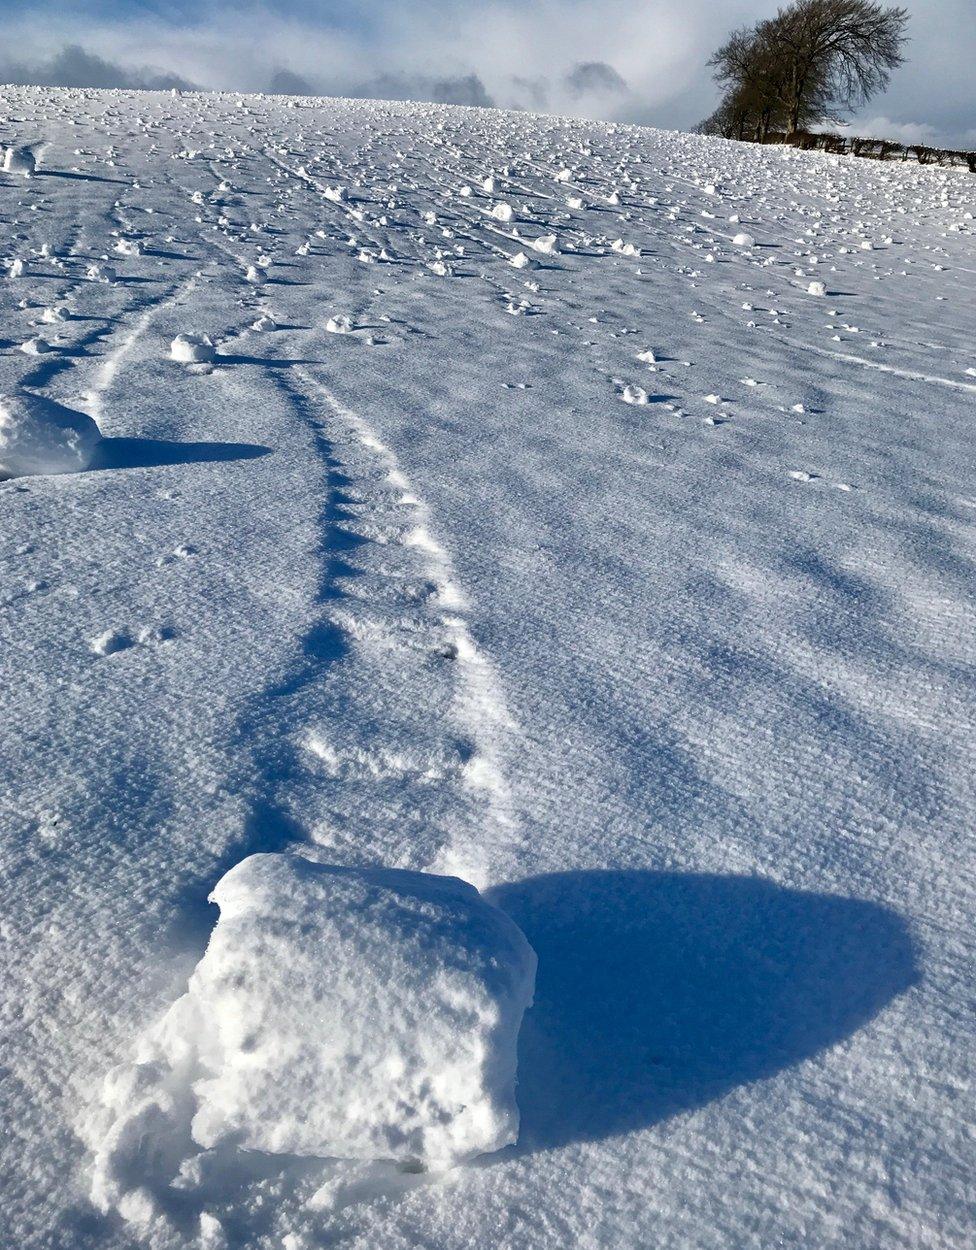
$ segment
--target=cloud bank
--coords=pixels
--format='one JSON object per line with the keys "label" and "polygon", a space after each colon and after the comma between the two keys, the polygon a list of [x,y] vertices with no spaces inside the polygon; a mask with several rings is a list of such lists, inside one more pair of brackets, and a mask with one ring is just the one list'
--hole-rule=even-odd
{"label": "cloud bank", "polygon": [[49,86],[164,90],[176,88],[191,89],[196,85],[177,74],[144,67],[126,68],[86,50],[80,45],[70,43],[49,58],[32,61],[6,60],[0,61],[0,75],[5,83]]}
{"label": "cloud bank", "polygon": [[[91,0],[46,6],[44,1],[6,22],[6,54],[0,52],[0,78],[6,81],[79,86],[163,88],[188,85],[227,90],[366,96],[528,109],[665,126],[690,127],[711,110],[717,97],[704,61],[730,28],[774,13],[777,0],[345,0],[266,0],[265,4],[171,0],[164,8],[149,0],[101,0],[93,20]],[[873,101],[861,118],[874,124],[888,123],[891,138],[914,133],[935,142],[961,142],[976,135],[971,69],[976,56],[976,31],[971,0],[907,0],[912,16],[908,64],[895,75],[889,93]]]}

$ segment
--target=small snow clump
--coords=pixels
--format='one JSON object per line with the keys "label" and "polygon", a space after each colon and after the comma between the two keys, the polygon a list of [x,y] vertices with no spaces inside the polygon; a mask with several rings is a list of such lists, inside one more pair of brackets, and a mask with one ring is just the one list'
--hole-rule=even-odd
{"label": "small snow clump", "polygon": [[172,359],[181,363],[202,363],[214,360],[215,350],[214,345],[209,336],[194,334],[179,334],[172,341],[170,347],[170,354]]}

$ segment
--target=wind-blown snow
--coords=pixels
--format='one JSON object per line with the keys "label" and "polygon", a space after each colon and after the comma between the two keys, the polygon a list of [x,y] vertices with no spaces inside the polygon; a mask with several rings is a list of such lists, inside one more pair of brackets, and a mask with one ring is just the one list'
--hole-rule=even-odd
{"label": "wind-blown snow", "polygon": [[[14,477],[1,484],[0,751],[4,1238],[21,1247],[428,1247],[444,1250],[805,1245],[944,1249],[973,1241],[971,1121],[976,707],[973,448],[976,255],[971,175],[593,123],[421,105],[4,88],[0,141],[43,157],[0,175],[5,230],[0,283],[0,393],[90,416],[102,434],[85,471]],[[534,1006],[524,1016],[518,1055],[519,1142],[445,1174],[192,1141],[194,1060],[131,1062],[154,1026],[184,994],[217,920],[206,898],[247,857],[270,853],[334,866],[460,876],[514,920],[540,957]],[[212,359],[173,359],[181,334],[218,344]]]}

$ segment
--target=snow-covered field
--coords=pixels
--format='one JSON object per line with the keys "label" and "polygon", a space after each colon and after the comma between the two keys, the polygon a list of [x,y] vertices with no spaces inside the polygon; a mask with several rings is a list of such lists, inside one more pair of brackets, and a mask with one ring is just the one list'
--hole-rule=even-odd
{"label": "snow-covered field", "polygon": [[[968,1247],[976,1234],[973,1199],[976,468],[976,181],[966,173],[827,157],[618,126],[434,106],[10,89],[0,92],[1,141],[47,147],[1,172],[0,456],[89,458],[87,413],[103,434],[86,472],[11,477],[0,485],[2,908],[2,1246],[7,1247],[505,1248]],[[538,955],[536,998],[520,1033],[518,1144],[441,1173],[243,1150],[232,1134],[205,1151],[175,1128],[191,1087],[130,1066],[201,960],[217,913],[206,899],[222,875],[252,853],[286,851],[334,865],[457,874],[517,921]]]}

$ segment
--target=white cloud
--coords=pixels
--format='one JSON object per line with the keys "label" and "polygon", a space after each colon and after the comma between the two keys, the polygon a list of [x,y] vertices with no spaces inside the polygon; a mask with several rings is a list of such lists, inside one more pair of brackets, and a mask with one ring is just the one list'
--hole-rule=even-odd
{"label": "white cloud", "polygon": [[852,125],[833,127],[839,131],[845,131],[866,138],[879,138],[888,139],[905,144],[915,144],[932,145],[939,142],[939,136],[934,127],[926,123],[895,121],[883,115],[867,118],[860,118]]}
{"label": "white cloud", "polygon": [[[6,48],[16,47],[18,63],[48,61],[70,43],[123,68],[151,64],[205,86],[235,90],[266,90],[276,71],[286,70],[320,89],[340,92],[382,76],[429,81],[462,79],[474,73],[498,105],[533,107],[533,95],[526,85],[545,80],[547,108],[583,115],[633,115],[668,101],[697,74],[705,101],[711,94],[701,65],[719,9],[738,21],[746,0],[691,1],[687,6],[672,0],[601,0],[600,4],[565,0],[490,0],[487,4],[372,0],[369,26],[362,29],[321,27],[254,5],[216,5],[192,28],[149,16],[117,22],[34,12],[6,22]],[[596,78],[568,79],[579,64],[602,62],[630,85],[630,100],[623,102],[620,93],[602,89]]]}

